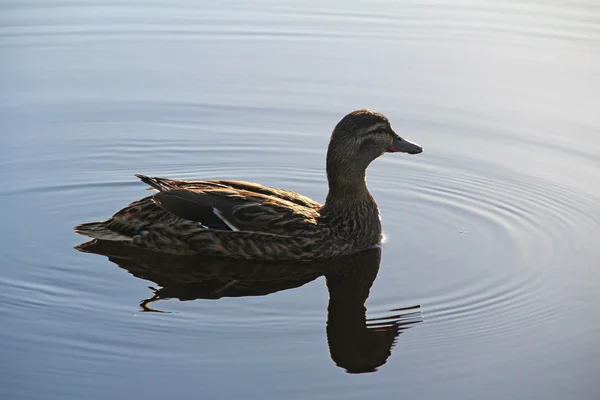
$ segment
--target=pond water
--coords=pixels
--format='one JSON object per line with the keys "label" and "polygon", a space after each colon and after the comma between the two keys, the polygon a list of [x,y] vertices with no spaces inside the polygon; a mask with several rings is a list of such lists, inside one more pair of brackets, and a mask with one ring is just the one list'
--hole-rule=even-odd
{"label": "pond water", "polygon": [[[326,1],[256,2],[4,0],[0,17],[0,208],[2,212],[0,282],[0,399],[210,398],[221,399],[358,399],[388,397],[440,399],[600,399],[600,302],[600,10],[595,1]],[[203,264],[114,249],[73,249],[86,240],[72,231],[74,224],[103,219],[132,201],[149,194],[133,173],[188,179],[242,179],[297,191],[321,202],[326,197],[325,152],[331,130],[343,115],[357,108],[373,108],[387,115],[399,134],[424,146],[421,155],[388,154],[375,161],[368,170],[368,186],[380,208],[386,241],[380,248],[324,269],[321,264],[301,271],[288,265],[277,269],[216,261]]]}

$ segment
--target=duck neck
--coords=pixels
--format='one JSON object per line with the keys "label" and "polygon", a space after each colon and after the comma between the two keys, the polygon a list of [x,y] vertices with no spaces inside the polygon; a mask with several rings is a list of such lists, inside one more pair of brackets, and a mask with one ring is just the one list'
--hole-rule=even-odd
{"label": "duck neck", "polygon": [[356,202],[373,202],[366,184],[366,168],[353,165],[346,165],[339,167],[335,166],[331,167],[328,163],[327,168],[327,174],[329,189],[325,204],[326,209],[330,209],[343,208],[348,206],[352,207]]}
{"label": "duck neck", "polygon": [[324,223],[335,227],[341,235],[351,242],[357,248],[365,248],[381,241],[381,224],[377,205],[367,189],[366,180],[366,165],[361,167],[355,163],[334,164],[332,168],[328,162],[327,173],[329,185],[329,191],[325,203],[320,211]]}

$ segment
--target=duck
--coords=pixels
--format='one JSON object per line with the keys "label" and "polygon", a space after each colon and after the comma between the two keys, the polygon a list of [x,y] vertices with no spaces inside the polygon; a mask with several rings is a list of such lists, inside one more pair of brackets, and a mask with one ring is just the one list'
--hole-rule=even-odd
{"label": "duck", "polygon": [[399,136],[394,130],[388,118],[381,113],[370,109],[359,109],[346,114],[335,126],[331,134],[326,155],[326,173],[329,189],[324,204],[292,191],[239,180],[180,180],[135,174],[138,178],[157,192],[132,203],[117,212],[107,220],[80,224],[74,228],[75,232],[94,239],[121,241],[133,246],[179,255],[203,254],[209,256],[251,260],[311,260],[333,258],[355,254],[379,244],[382,239],[382,227],[378,206],[366,186],[366,171],[371,162],[386,153],[420,154],[423,150],[421,146]]}

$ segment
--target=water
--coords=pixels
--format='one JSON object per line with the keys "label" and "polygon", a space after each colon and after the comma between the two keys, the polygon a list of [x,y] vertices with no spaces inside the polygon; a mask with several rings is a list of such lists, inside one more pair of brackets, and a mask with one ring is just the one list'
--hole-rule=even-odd
{"label": "water", "polygon": [[[359,399],[379,397],[493,399],[598,398],[600,261],[600,116],[597,111],[600,92],[600,10],[593,1],[518,2],[514,1],[291,2],[93,1],[4,1],[0,15],[0,190],[2,261],[0,268],[0,397],[5,399],[156,398],[169,397]],[[183,260],[147,260],[130,253],[115,259],[72,249],[85,240],[71,231],[74,224],[101,219],[147,193],[133,173],[172,177],[243,179],[294,190],[322,202],[325,196],[324,156],[330,131],[345,113],[365,106],[386,113],[398,133],[425,146],[419,156],[386,155],[372,164],[368,174],[369,188],[380,206],[386,241],[379,252],[343,262],[327,273],[318,265],[302,274],[288,265],[277,269],[211,264],[201,269]]]}

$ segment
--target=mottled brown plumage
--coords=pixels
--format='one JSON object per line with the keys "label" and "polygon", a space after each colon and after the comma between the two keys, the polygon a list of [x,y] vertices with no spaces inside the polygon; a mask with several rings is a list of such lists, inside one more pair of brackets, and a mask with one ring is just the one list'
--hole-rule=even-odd
{"label": "mottled brown plumage", "polygon": [[107,240],[131,241],[138,246],[178,254],[193,254],[198,253],[242,259],[289,260],[328,258],[346,255],[362,251],[379,242],[381,238],[381,227],[378,209],[366,186],[365,177],[367,166],[385,152],[421,153],[422,149],[417,145],[402,139],[393,131],[387,118],[381,114],[370,110],[357,110],[344,117],[337,125],[332,134],[327,154],[327,172],[329,191],[324,206],[298,193],[248,182],[219,180],[203,181],[185,181],[136,175],[143,181],[160,192],[130,204],[106,221],[79,225],[74,230],[89,237]]}

